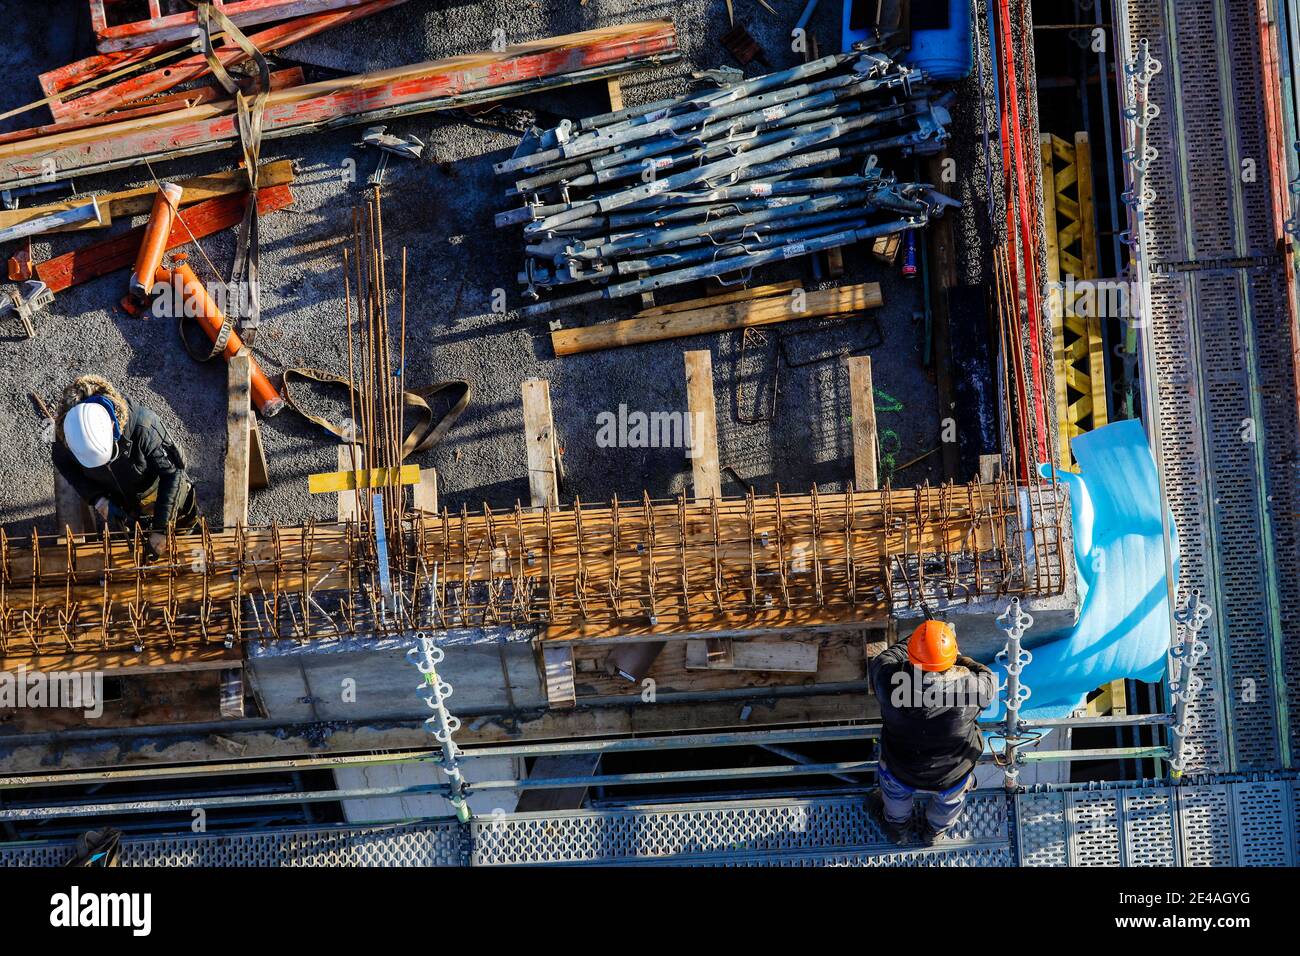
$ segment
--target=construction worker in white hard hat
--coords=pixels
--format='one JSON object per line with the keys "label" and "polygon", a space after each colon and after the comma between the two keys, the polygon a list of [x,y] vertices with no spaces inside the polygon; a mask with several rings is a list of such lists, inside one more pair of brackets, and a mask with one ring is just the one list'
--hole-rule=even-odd
{"label": "construction worker in white hard hat", "polygon": [[199,517],[194,488],[186,473],[183,452],[153,410],[132,403],[103,378],[89,375],[80,377],[65,390],[57,420],[57,436],[51,450],[55,467],[94,511],[102,527],[129,531],[138,523],[146,533],[146,547],[155,558],[166,556],[169,524],[182,534],[194,529]]}

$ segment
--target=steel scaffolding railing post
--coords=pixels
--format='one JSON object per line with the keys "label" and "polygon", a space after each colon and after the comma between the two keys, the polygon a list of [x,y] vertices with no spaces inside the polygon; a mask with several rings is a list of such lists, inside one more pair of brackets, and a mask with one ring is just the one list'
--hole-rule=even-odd
{"label": "steel scaffolding railing post", "polygon": [[453,687],[437,675],[436,665],[443,661],[445,654],[425,632],[417,632],[416,637],[420,645],[407,652],[425,679],[418,689],[433,715],[424,722],[442,749],[441,767],[448,780],[447,798],[452,805],[459,821],[466,824],[472,816],[466,801],[466,785],[459,763],[461,753],[452,736],[460,726],[460,720],[450,713],[445,702],[452,695]]}
{"label": "steel scaffolding railing post", "polygon": [[[1004,770],[1006,790],[1015,790],[1018,785],[1020,755],[1017,750],[1024,740],[1023,735],[1024,727],[1019,715],[1021,704],[1031,696],[1031,689],[1020,681],[1021,672],[1032,660],[1032,654],[1021,646],[1022,635],[1033,623],[1033,618],[1021,608],[1019,598],[1013,598],[1004,612],[997,619],[998,626],[1007,634],[1007,643],[994,659],[1005,668],[1007,675],[1002,697],[1006,710],[1002,733],[1004,745],[1001,759],[996,760]],[[1038,740],[1038,734],[1031,737]]]}
{"label": "steel scaffolding railing post", "polygon": [[1195,672],[1195,666],[1208,652],[1208,645],[1200,639],[1199,633],[1212,614],[1210,606],[1203,601],[1199,589],[1193,589],[1184,605],[1176,611],[1174,616],[1180,639],[1177,645],[1170,647],[1168,663],[1168,687],[1174,706],[1174,721],[1170,728],[1172,735],[1171,755],[1169,761],[1171,777],[1176,780],[1183,775],[1192,745],[1188,739],[1187,714],[1189,703],[1203,688],[1204,682]]}

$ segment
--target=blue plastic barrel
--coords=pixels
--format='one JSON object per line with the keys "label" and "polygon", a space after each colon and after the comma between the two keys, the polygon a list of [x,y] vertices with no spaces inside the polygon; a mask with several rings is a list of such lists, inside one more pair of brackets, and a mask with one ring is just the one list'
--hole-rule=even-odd
{"label": "blue plastic barrel", "polygon": [[[903,62],[912,67],[923,70],[935,81],[955,81],[968,77],[973,67],[972,0],[912,0],[910,9],[911,29],[911,50],[903,56]],[[846,53],[856,43],[869,37],[877,5],[876,0],[843,0],[842,48]]]}

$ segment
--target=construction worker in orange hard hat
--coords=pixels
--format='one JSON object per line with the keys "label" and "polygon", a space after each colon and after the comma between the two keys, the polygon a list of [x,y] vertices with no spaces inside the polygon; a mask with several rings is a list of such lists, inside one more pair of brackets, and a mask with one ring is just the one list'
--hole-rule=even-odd
{"label": "construction worker in orange hard hat", "polygon": [[878,762],[878,788],[867,797],[868,810],[894,842],[905,843],[913,837],[915,792],[933,793],[921,823],[920,840],[930,846],[954,824],[960,815],[967,791],[974,785],[974,767],[983,750],[983,739],[976,723],[980,713],[996,698],[998,680],[987,666],[960,654],[952,625],[936,620],[926,620],[906,639],[882,651],[868,664],[869,681],[879,703],[883,721]]}

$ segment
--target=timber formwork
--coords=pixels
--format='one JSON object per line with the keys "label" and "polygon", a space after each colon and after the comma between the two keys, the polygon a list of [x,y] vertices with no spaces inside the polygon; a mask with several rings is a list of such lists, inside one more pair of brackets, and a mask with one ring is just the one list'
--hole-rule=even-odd
{"label": "timber formwork", "polygon": [[372,529],[355,522],[228,530],[173,538],[166,561],[151,562],[141,536],[0,538],[0,645],[6,665],[103,653],[215,653],[218,659],[247,641],[401,634],[415,624],[432,629],[502,625],[540,627],[543,641],[606,640],[861,627],[907,610],[1017,597],[1050,597],[1067,591],[1069,535],[1066,496],[1054,485],[1002,483],[912,489],[687,501],[626,503],[455,514],[416,512],[379,545]]}

